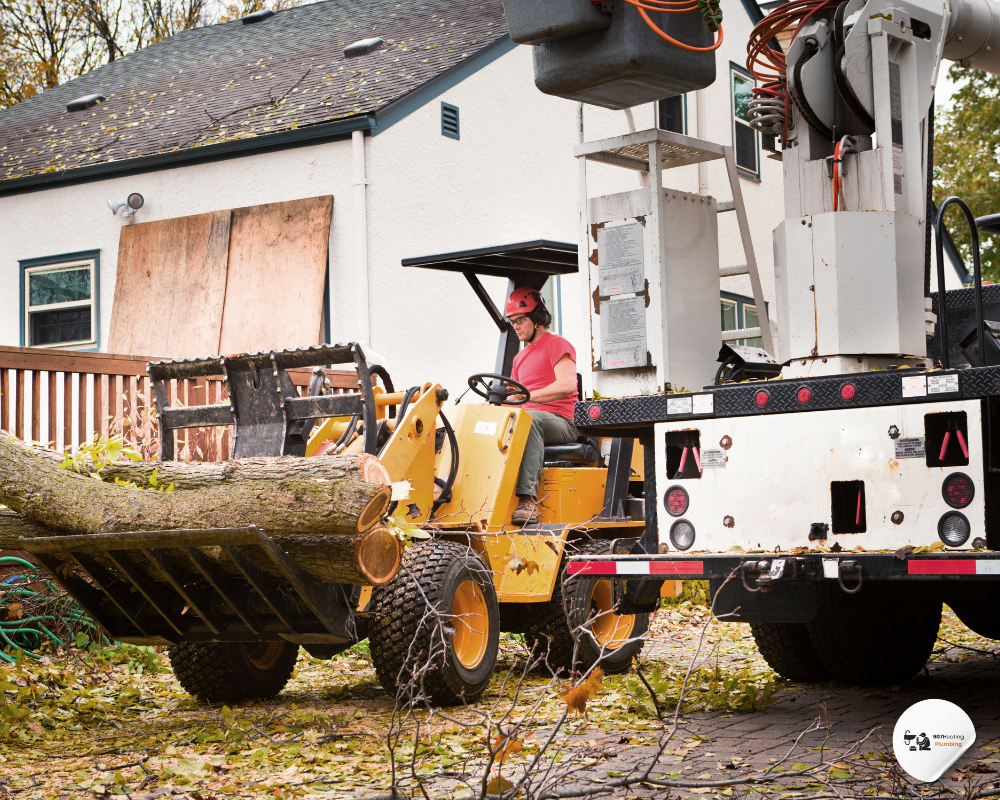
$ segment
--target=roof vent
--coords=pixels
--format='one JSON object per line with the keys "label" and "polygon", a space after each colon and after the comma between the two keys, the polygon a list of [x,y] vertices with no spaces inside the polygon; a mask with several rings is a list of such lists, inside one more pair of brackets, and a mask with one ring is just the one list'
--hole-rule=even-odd
{"label": "roof vent", "polygon": [[244,25],[247,25],[257,23],[265,20],[274,15],[274,11],[265,9],[260,11],[249,14],[240,19]]}
{"label": "roof vent", "polygon": [[385,43],[383,39],[375,37],[358,41],[344,48],[343,52],[344,58],[355,58],[369,54],[377,50]]}
{"label": "roof vent", "polygon": [[105,101],[105,96],[98,94],[91,94],[76,99],[67,104],[66,108],[68,112],[73,112],[82,111],[90,108],[101,102]]}

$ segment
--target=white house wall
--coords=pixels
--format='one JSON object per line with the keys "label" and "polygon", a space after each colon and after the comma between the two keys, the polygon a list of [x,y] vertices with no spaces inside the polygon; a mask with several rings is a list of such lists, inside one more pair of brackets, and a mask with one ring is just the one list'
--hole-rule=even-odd
{"label": "white house wall", "polygon": [[[571,242],[577,240],[578,172],[572,149],[577,140],[576,103],[543,95],[534,88],[531,49],[521,45],[372,138],[366,137],[371,348],[387,363],[398,388],[433,379],[459,394],[469,373],[493,371],[498,333],[461,275],[401,268],[403,258],[540,238]],[[335,196],[330,251],[331,340],[356,338],[352,189],[352,143],[348,140],[3,197],[0,204],[5,233],[0,245],[0,344],[19,345],[18,260],[91,249],[101,250],[101,340],[108,340],[121,218],[112,216],[105,201],[139,191],[147,201],[136,220],[142,222],[326,194]],[[726,40],[717,57],[717,82],[707,90],[707,137],[731,145],[728,61],[741,62],[752,23],[738,0],[724,0]],[[782,218],[781,171],[779,163],[762,159],[762,181],[742,180],[766,297],[773,298],[771,231]],[[586,321],[579,279],[572,275],[561,280],[562,329],[581,352],[587,352]],[[589,166],[590,195],[627,190],[640,185],[637,173],[602,165]],[[584,113],[587,140],[627,132],[625,114],[587,106]],[[722,263],[743,261],[733,213],[720,220]],[[460,140],[441,136],[440,101],[460,109]],[[698,191],[696,167],[666,172],[665,184],[688,191]],[[709,166],[709,191],[720,200],[732,196],[722,163]],[[653,126],[653,105],[633,109],[637,129]],[[749,295],[746,278],[726,279],[723,288]],[[688,98],[688,134],[697,135],[694,96]],[[502,279],[485,280],[498,304],[505,288]]]}

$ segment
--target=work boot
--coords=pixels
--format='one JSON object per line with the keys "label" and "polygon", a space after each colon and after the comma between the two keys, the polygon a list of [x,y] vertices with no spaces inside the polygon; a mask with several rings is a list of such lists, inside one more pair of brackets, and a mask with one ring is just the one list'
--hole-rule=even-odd
{"label": "work boot", "polygon": [[525,496],[519,498],[519,502],[517,507],[513,513],[511,520],[512,524],[521,526],[529,524],[535,524],[539,522],[539,517],[536,502],[533,498]]}

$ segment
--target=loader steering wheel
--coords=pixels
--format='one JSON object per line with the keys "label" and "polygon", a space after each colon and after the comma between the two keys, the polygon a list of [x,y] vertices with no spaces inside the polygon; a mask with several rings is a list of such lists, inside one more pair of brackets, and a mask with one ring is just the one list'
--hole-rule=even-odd
{"label": "loader steering wheel", "polygon": [[[477,395],[487,400],[490,405],[522,405],[530,399],[530,392],[525,386],[509,377],[497,374],[479,373],[469,377],[468,382],[469,388]],[[509,397],[518,394],[524,395],[521,400],[506,401]],[[493,379],[488,383],[486,379]]]}

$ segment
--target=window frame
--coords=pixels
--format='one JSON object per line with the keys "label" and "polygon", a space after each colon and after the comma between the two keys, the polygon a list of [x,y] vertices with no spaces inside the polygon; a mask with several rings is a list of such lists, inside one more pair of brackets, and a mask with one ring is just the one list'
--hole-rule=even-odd
{"label": "window frame", "polygon": [[[56,349],[90,351],[100,351],[100,250],[89,250],[62,254],[54,256],[19,260],[20,347],[30,346],[46,349]],[[91,313],[91,337],[86,340],[48,344],[30,345],[30,315],[33,310],[58,310],[84,307],[88,301],[73,301],[65,303],[57,303],[34,307],[30,306],[28,297],[29,277],[33,274],[81,266],[89,266],[91,275],[91,296],[89,302]]]}
{"label": "window frame", "polygon": [[654,119],[656,128],[666,130],[661,124],[660,103],[673,97],[680,97],[681,99],[683,130],[678,132],[683,135],[688,135],[688,112],[687,101],[688,93],[684,93],[668,97],[654,102]]}
{"label": "window frame", "polygon": [[[552,329],[559,335],[563,334],[562,315],[561,288],[561,275],[551,275],[544,285],[540,293],[546,301],[546,305],[553,318]],[[551,299],[545,296],[551,288]]]}
{"label": "window frame", "polygon": [[[758,306],[753,298],[735,293],[726,291],[720,291],[720,304],[725,303],[734,304],[736,307],[736,320],[737,326],[735,330],[743,329],[747,327],[745,317],[745,312],[748,307],[756,311]],[[749,340],[736,340],[737,344],[746,346]],[[765,301],[765,313],[769,308],[769,304]],[[763,348],[762,340],[760,345],[749,345]]]}
{"label": "window frame", "polygon": [[730,90],[730,119],[731,137],[735,161],[737,154],[736,128],[737,124],[743,125],[749,128],[754,138],[754,144],[756,168],[752,170],[737,163],[737,171],[742,176],[760,182],[761,178],[761,143],[759,133],[742,120],[737,118],[736,111],[736,103],[735,80],[737,76],[750,83],[752,88],[757,88],[757,82],[747,70],[734,62],[730,62],[729,86]]}

